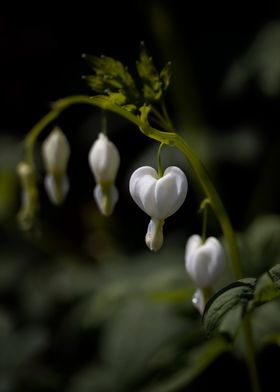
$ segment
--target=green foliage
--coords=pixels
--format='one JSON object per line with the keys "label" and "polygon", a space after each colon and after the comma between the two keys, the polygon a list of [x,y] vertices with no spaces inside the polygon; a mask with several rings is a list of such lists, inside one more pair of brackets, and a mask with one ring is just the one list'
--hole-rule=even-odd
{"label": "green foliage", "polygon": [[170,83],[171,73],[171,64],[169,61],[159,73],[157,70],[151,56],[149,56],[144,43],[141,43],[140,54],[140,58],[136,65],[142,86],[140,92],[133,78],[124,65],[119,61],[107,56],[92,56],[84,54],[83,56],[89,64],[94,72],[93,75],[83,76],[94,92],[101,94],[113,104],[121,106],[126,110],[136,112],[143,104],[156,103],[162,103],[163,95]]}
{"label": "green foliage", "polygon": [[91,87],[94,91],[100,93],[109,92],[116,92],[123,93],[124,97],[129,97],[132,99],[137,99],[139,94],[137,90],[132,77],[128,71],[121,62],[110,57],[106,56],[102,56],[98,57],[96,56],[82,55],[87,60],[91,67],[95,75],[87,76],[86,79]]}
{"label": "green foliage", "polygon": [[262,275],[258,279],[250,278],[240,280],[229,285],[217,292],[207,303],[203,317],[204,324],[207,332],[210,334],[217,330],[221,333],[226,335],[230,338],[234,338],[240,326],[242,321],[246,315],[257,307],[275,299],[280,297],[280,264],[278,264]]}
{"label": "green foliage", "polygon": [[171,73],[171,62],[167,63],[163,69],[159,74],[154,64],[152,57],[148,54],[147,49],[144,43],[142,41],[140,51],[140,59],[137,63],[137,70],[142,82],[143,88],[143,95],[146,102],[157,102],[161,100],[163,96],[163,92],[167,89],[170,83]]}

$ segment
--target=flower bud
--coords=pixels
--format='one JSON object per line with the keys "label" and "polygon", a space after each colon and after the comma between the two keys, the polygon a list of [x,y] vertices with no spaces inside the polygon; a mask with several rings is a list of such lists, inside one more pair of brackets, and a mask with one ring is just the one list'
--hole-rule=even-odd
{"label": "flower bud", "polygon": [[120,162],[120,158],[118,150],[112,142],[108,140],[107,136],[103,133],[99,133],[98,138],[93,144],[90,150],[89,155],[89,164],[90,166],[96,181],[100,185],[109,185],[114,183],[116,177]]}
{"label": "flower bud", "polygon": [[118,199],[118,192],[114,184],[119,166],[120,162],[120,158],[118,150],[112,142],[108,140],[107,136],[103,133],[99,133],[98,138],[93,144],[90,150],[88,158],[90,167],[92,171],[97,184],[94,190],[94,197],[99,208],[102,214],[108,216],[112,214],[115,205]]}
{"label": "flower bud", "polygon": [[57,126],[53,130],[43,143],[42,148],[42,154],[47,174],[44,182],[46,191],[52,203],[57,205],[63,202],[69,190],[69,182],[66,173],[67,166],[70,154],[70,147],[65,135]]}
{"label": "flower bud", "polygon": [[224,252],[221,244],[216,237],[209,237],[203,244],[200,235],[192,235],[186,243],[185,258],[186,269],[190,276],[197,286],[202,289],[211,287],[215,282],[219,276],[224,266]]}
{"label": "flower bud", "polygon": [[70,147],[66,137],[60,128],[56,127],[44,141],[42,147],[42,154],[46,170],[47,170],[48,174],[55,176],[56,175],[64,176],[66,171],[67,166],[70,154]]}
{"label": "flower bud", "polygon": [[112,213],[115,205],[118,200],[118,192],[115,186],[113,185],[112,185],[108,187],[103,187],[99,185],[96,185],[94,189],[94,198],[97,204],[99,209],[103,215],[108,216],[110,216]]}
{"label": "flower bud", "polygon": [[23,230],[29,230],[33,227],[35,219],[38,206],[38,193],[36,185],[35,173],[31,165],[25,162],[20,162],[17,166],[17,172],[21,184],[22,192],[22,202],[20,210],[18,214],[18,220]]}
{"label": "flower bud", "polygon": [[131,196],[138,206],[152,218],[146,235],[146,243],[149,248],[156,251],[162,246],[163,242],[162,227],[165,219],[175,213],[181,206],[186,198],[188,187],[187,179],[182,170],[174,166],[168,167],[164,172],[163,177],[159,177],[157,172],[153,167],[145,166],[137,169],[132,175],[130,179],[129,188]]}
{"label": "flower bud", "polygon": [[46,175],[44,182],[45,188],[47,193],[50,200],[53,204],[57,205],[61,204],[64,200],[69,190],[69,181],[67,177],[68,176],[60,177],[50,175]]}

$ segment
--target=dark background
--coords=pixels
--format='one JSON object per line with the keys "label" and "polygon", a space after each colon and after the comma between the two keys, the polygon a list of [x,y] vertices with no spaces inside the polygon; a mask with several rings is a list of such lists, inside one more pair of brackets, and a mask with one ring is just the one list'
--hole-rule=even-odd
{"label": "dark background", "polygon": [[[179,1],[132,1],[126,2],[82,2],[64,5],[60,2],[3,6],[0,15],[0,103],[1,107],[0,196],[1,218],[0,325],[3,359],[0,355],[0,391],[101,391],[117,392],[109,388],[99,389],[72,386],[72,380],[92,364],[103,364],[104,329],[115,326],[116,320],[107,315],[106,328],[93,317],[94,323],[86,328],[78,323],[90,309],[89,298],[121,278],[127,283],[138,274],[132,269],[150,260],[143,241],[148,217],[136,208],[128,193],[127,184],[130,174],[138,162],[155,162],[156,146],[124,120],[108,114],[108,133],[121,152],[121,164],[117,185],[121,196],[111,220],[100,217],[92,197],[94,182],[87,163],[88,152],[100,129],[100,112],[96,109],[80,106],[68,109],[56,122],[67,134],[72,150],[68,173],[72,188],[62,208],[51,206],[42,186],[43,172],[39,146],[37,152],[39,174],[40,206],[38,227],[32,235],[21,233],[17,226],[16,216],[20,203],[20,190],[13,169],[22,157],[22,141],[29,130],[49,109],[51,102],[68,95],[92,93],[80,76],[90,73],[90,68],[81,57],[82,53],[113,56],[123,62],[134,76],[140,41],[144,40],[159,69],[170,59],[174,65],[172,84],[167,100],[176,128],[194,148],[208,168],[237,231],[245,232],[257,216],[279,214],[280,53],[280,9],[276,1],[244,6],[230,2],[216,7]],[[187,236],[200,230],[200,219],[197,214],[200,197],[200,190],[189,168],[179,155],[164,158],[171,163],[173,158],[187,171],[190,185],[187,203],[166,225],[166,247],[173,244],[175,251],[165,254],[169,264],[182,257]],[[239,388],[241,378],[248,387],[244,362],[229,354],[214,362],[202,378],[195,381],[186,391],[215,384],[222,369],[230,378],[232,367],[238,376],[232,382],[232,389]],[[279,347],[272,346],[259,355],[264,385],[269,389],[274,365],[269,359],[279,357]],[[160,380],[165,376],[163,369],[154,376],[153,372],[120,384],[118,391],[145,390],[145,382]],[[143,273],[143,282],[165,269],[153,262]],[[198,316],[179,304],[179,313],[185,321]],[[209,224],[214,235],[222,234],[214,217]],[[271,27],[264,43],[256,45],[262,33]],[[108,303],[104,300],[103,307],[114,313],[115,303]],[[262,273],[265,266],[255,270],[248,266],[248,274]],[[181,364],[175,357],[173,370]],[[6,171],[13,180],[4,181]],[[136,338],[128,323],[127,332]],[[39,144],[46,137],[46,132],[39,137]],[[27,340],[27,355],[22,343]],[[145,308],[141,322],[147,318]],[[233,72],[237,63],[240,73]],[[101,269],[96,277],[95,266]],[[268,81],[270,75],[274,75],[272,83]],[[129,366],[123,361],[124,370]]]}
{"label": "dark background", "polygon": [[[250,190],[257,185],[267,187],[267,183],[260,185],[258,176],[265,161],[260,158],[269,155],[272,147],[278,139],[279,121],[278,117],[279,93],[268,96],[259,88],[257,72],[248,75],[243,89],[236,94],[224,93],[224,84],[230,68],[252,45],[257,36],[266,26],[279,20],[279,7],[276,2],[269,2],[265,8],[254,4],[254,8],[229,5],[214,7],[187,6],[185,11],[180,2],[135,1],[127,4],[121,2],[84,4],[63,6],[59,3],[29,6],[4,7],[0,17],[1,79],[1,105],[2,109],[1,128],[8,133],[23,137],[39,118],[47,112],[50,103],[61,97],[73,94],[91,94],[80,75],[91,73],[89,67],[81,57],[82,52],[97,55],[103,54],[120,59],[135,76],[135,62],[138,56],[140,40],[145,41],[158,66],[162,67],[169,58],[174,64],[174,92],[169,96],[171,112],[175,121],[182,127],[189,128],[194,134],[197,128],[208,128],[208,134],[223,135],[232,133],[238,128],[251,128],[262,144],[261,155],[247,167],[240,167],[237,191],[232,199],[233,187],[225,197],[238,209],[232,218],[236,225],[243,225],[236,216],[243,217],[252,201]],[[92,113],[86,108],[74,107],[70,113],[62,116],[62,125],[67,124],[69,137],[76,143],[77,128]],[[225,182],[237,177],[236,167],[227,162],[226,169],[218,168],[220,178]],[[263,200],[256,202],[262,204],[252,208],[251,218],[257,208],[266,209],[265,202],[272,209],[277,208],[278,200],[276,196],[268,200],[262,195]],[[126,123],[114,119],[120,126],[127,127]],[[136,146],[143,139],[136,137]],[[129,145],[132,152],[131,139]]]}

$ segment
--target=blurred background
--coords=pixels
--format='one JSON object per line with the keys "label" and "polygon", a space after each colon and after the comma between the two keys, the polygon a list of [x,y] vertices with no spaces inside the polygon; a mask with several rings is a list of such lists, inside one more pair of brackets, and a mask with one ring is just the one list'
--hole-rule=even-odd
{"label": "blurred background", "polygon": [[[12,8],[3,7],[0,17],[0,77],[1,81],[0,178],[0,392],[20,391],[115,392],[160,392],[201,390],[206,386],[224,391],[223,383],[216,385],[221,372],[231,380],[227,390],[249,389],[240,340],[232,353],[221,338],[206,338],[198,313],[190,303],[195,288],[184,272],[184,247],[188,236],[201,230],[201,219],[197,212],[202,195],[196,180],[180,153],[168,148],[163,149],[163,165],[179,165],[189,177],[189,191],[185,204],[164,226],[165,242],[161,251],[154,255],[147,249],[144,240],[149,219],[132,201],[128,192],[129,177],[137,166],[156,164],[157,144],[144,137],[133,125],[113,114],[108,114],[108,134],[121,153],[121,165],[117,180],[120,197],[112,218],[100,216],[92,196],[94,180],[88,166],[87,154],[101,127],[101,112],[96,108],[76,106],[65,111],[56,122],[68,137],[72,151],[68,172],[71,189],[63,207],[52,206],[43,187],[44,172],[39,147],[51,128],[47,128],[39,138],[36,153],[39,174],[40,208],[36,229],[30,233],[20,232],[16,219],[20,203],[20,188],[14,169],[22,157],[23,139],[30,129],[50,108],[51,103],[67,95],[92,93],[80,76],[92,72],[80,54],[105,55],[121,60],[135,77],[140,41],[144,40],[159,69],[172,60],[173,72],[170,90],[166,98],[176,129],[190,144],[206,166],[223,200],[238,235],[246,276],[256,277],[280,261],[279,161],[280,143],[280,9],[276,1],[245,9],[232,3],[217,7],[191,6],[182,2],[152,0],[95,4],[69,4],[65,7],[50,3]],[[255,315],[254,326],[258,344],[257,355],[264,391],[274,385],[280,338],[279,302],[275,301],[259,309]],[[221,237],[221,231],[214,217],[210,216],[208,233]],[[226,270],[219,287],[233,280],[230,271]]]}

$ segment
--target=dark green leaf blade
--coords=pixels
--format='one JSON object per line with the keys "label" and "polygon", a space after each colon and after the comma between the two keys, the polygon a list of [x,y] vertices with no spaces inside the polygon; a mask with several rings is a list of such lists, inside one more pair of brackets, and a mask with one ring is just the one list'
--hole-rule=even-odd
{"label": "dark green leaf blade", "polygon": [[[248,278],[233,283],[227,286],[215,294],[207,303],[205,309],[203,316],[203,320],[207,333],[210,334],[217,330],[231,338],[236,333],[246,309],[249,300],[252,299],[256,280],[252,278]],[[233,319],[235,323],[232,323]]]}
{"label": "dark green leaf blade", "polygon": [[258,280],[255,289],[254,293],[254,297],[250,305],[251,309],[257,306],[259,306],[276,298],[280,296],[280,264],[278,264],[272,268],[266,273],[262,275]]}

